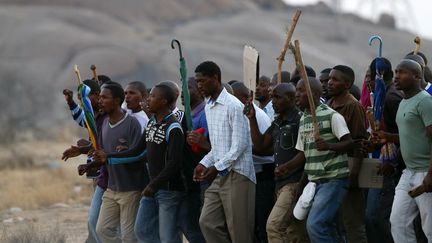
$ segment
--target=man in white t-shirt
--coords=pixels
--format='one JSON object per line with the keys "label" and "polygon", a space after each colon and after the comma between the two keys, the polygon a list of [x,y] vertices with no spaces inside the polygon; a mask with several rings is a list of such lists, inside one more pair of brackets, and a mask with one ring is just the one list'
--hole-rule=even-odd
{"label": "man in white t-shirt", "polygon": [[255,92],[255,98],[259,103],[259,108],[261,108],[268,116],[271,120],[274,120],[274,115],[275,113],[272,105],[270,92],[271,94],[271,85],[270,78],[266,76],[261,76],[258,81],[258,83]]}
{"label": "man in white t-shirt", "polygon": [[139,81],[133,81],[128,84],[125,89],[125,101],[127,109],[128,114],[129,114],[135,117],[139,122],[141,126],[141,131],[143,132],[146,127],[149,120],[148,116],[146,114],[142,109],[140,103],[144,101],[147,97],[147,90],[145,84]]}

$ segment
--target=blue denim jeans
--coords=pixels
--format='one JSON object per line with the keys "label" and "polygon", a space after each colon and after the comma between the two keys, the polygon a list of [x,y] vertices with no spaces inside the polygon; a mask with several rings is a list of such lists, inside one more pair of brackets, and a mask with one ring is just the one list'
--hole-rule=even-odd
{"label": "blue denim jeans", "polygon": [[98,186],[96,186],[92,199],[89,210],[88,215],[88,229],[89,231],[88,242],[95,242],[99,243],[101,242],[96,233],[96,227],[102,202],[102,197],[105,191],[104,189]]}
{"label": "blue denim jeans", "polygon": [[155,198],[158,205],[159,213],[159,234],[161,243],[182,243],[181,235],[178,226],[178,219],[180,207],[182,201],[185,196],[185,192],[175,191],[160,190],[155,193]]}
{"label": "blue denim jeans", "polygon": [[178,217],[178,221],[179,227],[181,231],[185,236],[189,243],[205,243],[205,240],[202,234],[199,224],[199,219],[201,211],[201,204],[200,195],[201,195],[200,191],[192,191],[186,193],[184,198],[182,200]]}
{"label": "blue denim jeans", "polygon": [[369,243],[394,243],[391,233],[389,220],[394,197],[395,193],[395,188],[399,179],[399,175],[392,175],[394,176],[384,177],[383,185],[383,189],[369,189],[367,198],[366,221],[366,230]]}
{"label": "blue denim jeans", "polygon": [[347,193],[349,185],[348,179],[333,179],[328,182],[317,184],[316,191],[307,221],[307,229],[311,243],[319,243],[323,242],[330,243],[338,243],[337,230],[337,219],[338,212]]}
{"label": "blue denim jeans", "polygon": [[134,227],[135,234],[139,243],[160,243],[159,234],[159,227],[158,206],[156,201],[154,198],[144,197],[144,195],[141,199]]}

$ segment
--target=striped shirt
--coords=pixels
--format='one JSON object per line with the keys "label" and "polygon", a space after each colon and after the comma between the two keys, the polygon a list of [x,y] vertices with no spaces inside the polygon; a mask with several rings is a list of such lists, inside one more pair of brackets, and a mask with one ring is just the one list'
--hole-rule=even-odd
{"label": "striped shirt", "polygon": [[215,101],[208,100],[205,110],[208,125],[210,140],[212,146],[211,151],[199,162],[207,168],[215,166],[218,171],[232,170],[249,178],[252,182],[256,183],[255,172],[252,157],[252,144],[249,124],[247,119],[243,112],[243,104],[236,98],[227,92],[225,87]]}
{"label": "striped shirt", "polygon": [[72,102],[69,106],[71,113],[72,116],[75,121],[76,122],[77,122],[79,126],[84,127],[86,127],[85,120],[85,116],[84,112],[79,105],[78,105],[74,102]]}
{"label": "striped shirt", "polygon": [[[315,137],[314,139],[312,118],[311,114],[305,112],[301,118],[298,138],[297,140],[296,149],[304,152],[306,160],[305,171],[308,175],[308,179],[311,181],[322,179],[347,178],[349,174],[347,155],[346,153],[339,153],[331,150],[323,151],[318,151],[316,148]],[[350,133],[343,116],[338,113],[325,104],[321,104],[316,108],[316,112],[320,133],[320,137],[329,143],[337,143],[345,135]]]}

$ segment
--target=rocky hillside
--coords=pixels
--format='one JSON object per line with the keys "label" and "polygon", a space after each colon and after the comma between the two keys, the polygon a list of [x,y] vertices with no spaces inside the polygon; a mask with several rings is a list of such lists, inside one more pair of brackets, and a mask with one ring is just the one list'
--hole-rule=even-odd
{"label": "rocky hillside", "polygon": [[[0,141],[8,142],[18,130],[30,128],[42,134],[54,126],[72,124],[61,93],[63,88],[77,88],[72,66],[78,64],[84,77],[90,77],[89,65],[96,64],[99,73],[103,73],[124,84],[135,79],[145,81],[149,86],[163,79],[178,80],[178,52],[170,47],[171,39],[175,37],[182,42],[184,53],[191,75],[195,66],[205,60],[212,59],[221,65],[223,80],[242,79],[242,52],[244,43],[255,46],[261,53],[261,74],[272,75],[276,70],[276,60],[284,41],[286,28],[295,11],[294,7],[285,6],[278,0],[269,1],[259,0],[209,0],[205,1],[131,0],[68,0],[0,0],[0,77],[0,100],[4,105],[0,117]],[[396,62],[407,52],[413,49],[413,34],[375,25],[351,15],[337,16],[323,5],[305,7],[293,38],[300,40],[305,62],[317,70],[343,63],[355,68],[359,82],[367,65],[376,53],[375,48],[368,47],[367,40],[371,34],[380,34],[384,40],[384,55]],[[424,40],[422,49],[432,58],[430,51],[432,43]],[[288,56],[285,69],[293,69],[292,56]]]}

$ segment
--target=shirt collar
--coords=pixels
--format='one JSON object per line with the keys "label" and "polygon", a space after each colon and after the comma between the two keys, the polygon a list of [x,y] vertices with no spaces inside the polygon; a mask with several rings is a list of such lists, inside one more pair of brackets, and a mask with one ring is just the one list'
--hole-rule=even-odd
{"label": "shirt collar", "polygon": [[222,105],[225,105],[226,103],[227,97],[228,99],[229,93],[225,90],[227,89],[223,88],[219,95],[214,102],[212,99],[209,99],[207,103],[208,104],[210,104],[214,106],[217,102],[218,103]]}
{"label": "shirt collar", "polygon": [[[314,113],[317,113],[323,110],[329,109],[330,107],[326,104],[321,104],[315,107],[315,109],[316,112]],[[307,115],[311,115],[312,114],[308,111],[304,111],[303,114]]]}
{"label": "shirt collar", "polygon": [[285,119],[279,114],[280,115],[275,118],[275,122],[278,126],[279,125],[285,122],[292,122],[300,112],[300,110],[298,108],[294,107],[292,111],[289,113],[287,118]]}
{"label": "shirt collar", "polygon": [[[341,105],[336,105],[332,104],[334,101],[334,97],[330,98],[327,102],[328,105],[335,108],[332,109],[337,109],[345,106],[348,102],[340,104]],[[356,100],[352,94],[348,93],[346,94],[347,98],[345,98],[350,100],[352,100],[350,101]],[[323,104],[325,103],[320,103]]]}
{"label": "shirt collar", "polygon": [[270,100],[263,109],[265,111],[271,110],[272,106],[272,100]]}
{"label": "shirt collar", "polygon": [[173,115],[174,114],[180,110],[178,109],[180,108],[176,107],[172,110]]}
{"label": "shirt collar", "polygon": [[167,120],[167,119],[173,115],[175,114],[173,112],[169,114],[162,119],[162,120],[158,122],[155,115],[154,115],[149,119],[155,123],[159,123],[160,124]]}

